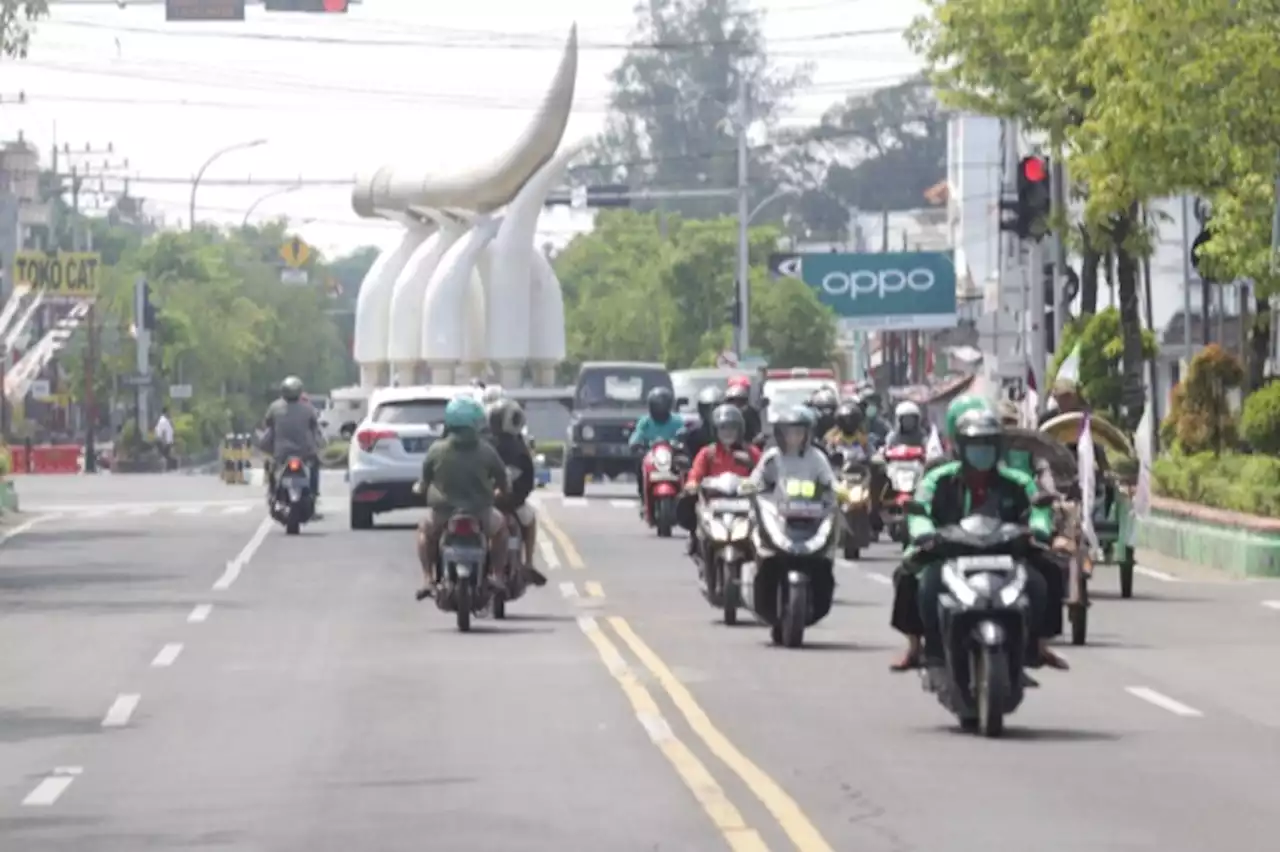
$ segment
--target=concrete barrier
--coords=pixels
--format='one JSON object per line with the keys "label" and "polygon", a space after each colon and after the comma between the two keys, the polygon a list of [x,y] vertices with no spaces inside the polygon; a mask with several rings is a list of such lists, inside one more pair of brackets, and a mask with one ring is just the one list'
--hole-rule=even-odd
{"label": "concrete barrier", "polygon": [[1189,563],[1218,569],[1240,577],[1280,577],[1280,520],[1237,513],[1153,496],[1151,515],[1138,520],[1136,546]]}

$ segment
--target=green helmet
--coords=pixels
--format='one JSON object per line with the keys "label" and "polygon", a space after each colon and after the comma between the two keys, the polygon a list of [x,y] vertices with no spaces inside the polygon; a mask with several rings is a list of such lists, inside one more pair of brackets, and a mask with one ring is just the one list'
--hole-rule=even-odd
{"label": "green helmet", "polygon": [[965,414],[971,411],[993,411],[992,406],[988,400],[978,394],[964,394],[954,400],[947,409],[945,424],[945,437],[951,441],[955,441],[957,424],[960,418]]}
{"label": "green helmet", "polygon": [[446,407],[444,418],[445,427],[451,430],[467,429],[479,431],[485,423],[485,411],[479,402],[471,396],[459,396],[451,400]]}

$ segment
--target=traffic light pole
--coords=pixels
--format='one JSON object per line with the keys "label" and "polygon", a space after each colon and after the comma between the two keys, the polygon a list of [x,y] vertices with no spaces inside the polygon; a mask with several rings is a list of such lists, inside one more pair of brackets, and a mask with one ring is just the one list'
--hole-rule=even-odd
{"label": "traffic light pole", "polygon": [[735,352],[740,363],[749,348],[749,207],[748,142],[747,135],[749,122],[746,79],[745,72],[740,69],[738,77],[738,170],[737,200],[738,208],[738,247],[737,270],[737,316],[738,322],[735,332]]}
{"label": "traffic light pole", "polygon": [[1029,349],[1031,369],[1039,399],[1038,412],[1043,411],[1051,390],[1046,387],[1047,341],[1045,324],[1046,304],[1043,282],[1044,257],[1045,253],[1043,240],[1029,242],[1030,261],[1028,265],[1026,277],[1029,287],[1030,344]]}
{"label": "traffic light pole", "polygon": [[1054,350],[1062,346],[1067,304],[1065,297],[1065,254],[1063,232],[1065,228],[1067,203],[1065,166],[1063,165],[1061,146],[1057,146],[1054,150],[1050,178],[1051,202],[1054,213],[1059,219],[1052,232],[1052,262],[1053,332]]}
{"label": "traffic light pole", "polygon": [[[145,295],[146,277],[139,275],[135,282],[134,295],[134,311],[136,331],[136,371],[139,376],[149,377],[150,373],[149,354],[150,356],[151,332],[146,326],[146,300]],[[140,435],[144,434],[150,425],[149,408],[150,384],[139,385],[136,389],[137,397],[137,428]]]}

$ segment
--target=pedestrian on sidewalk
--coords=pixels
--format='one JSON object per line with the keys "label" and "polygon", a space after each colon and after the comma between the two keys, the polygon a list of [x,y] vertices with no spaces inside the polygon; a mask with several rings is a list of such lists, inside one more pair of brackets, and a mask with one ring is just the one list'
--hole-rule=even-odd
{"label": "pedestrian on sidewalk", "polygon": [[167,407],[163,408],[154,428],[155,437],[159,451],[165,463],[165,471],[176,469],[177,463],[173,453],[174,437],[174,429],[170,419]]}

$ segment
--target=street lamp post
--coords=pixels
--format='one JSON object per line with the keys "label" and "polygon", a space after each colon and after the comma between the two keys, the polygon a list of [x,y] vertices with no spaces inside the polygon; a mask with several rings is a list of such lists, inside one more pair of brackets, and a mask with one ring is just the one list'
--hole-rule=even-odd
{"label": "street lamp post", "polygon": [[258,139],[250,141],[238,143],[228,146],[213,153],[200,168],[193,179],[191,192],[189,216],[189,230],[194,230],[196,223],[196,195],[199,184],[207,169],[218,159],[224,155],[232,152],[256,147],[266,144],[266,139]]}
{"label": "street lamp post", "polygon": [[738,288],[737,299],[739,311],[739,325],[737,337],[737,356],[740,362],[749,347],[749,225],[767,205],[780,198],[794,195],[797,190],[786,188],[775,192],[759,202],[747,213],[745,189],[740,192],[739,218],[738,275]]}
{"label": "street lamp post", "polygon": [[273,190],[257,198],[247,209],[244,215],[242,223],[242,228],[248,227],[251,215],[260,204],[269,199],[298,191],[302,188],[301,184],[296,184],[284,188]]}

